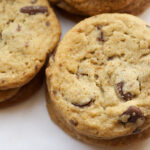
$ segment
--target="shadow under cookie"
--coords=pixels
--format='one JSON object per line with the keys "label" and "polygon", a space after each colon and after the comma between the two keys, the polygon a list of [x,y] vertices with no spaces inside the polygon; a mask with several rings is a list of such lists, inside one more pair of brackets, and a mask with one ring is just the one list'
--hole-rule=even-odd
{"label": "shadow under cookie", "polygon": [[9,99],[5,101],[0,103],[0,109],[5,109],[7,107],[11,107],[11,106],[19,104],[25,101],[35,94],[41,87],[43,82],[44,76],[44,68],[42,68],[42,69],[29,83],[22,87],[21,87],[19,91],[16,95]]}
{"label": "shadow under cookie", "polygon": [[148,129],[144,131],[141,133],[128,136],[124,137],[122,137],[110,140],[96,139],[91,138],[83,135],[79,134],[76,132],[74,130],[71,126],[68,126],[68,124],[64,122],[64,119],[61,119],[61,117],[57,111],[55,110],[48,94],[48,91],[46,90],[47,108],[51,119],[62,129],[67,133],[74,138],[78,140],[80,140],[84,142],[89,144],[93,144],[99,147],[122,147],[131,145],[132,146],[137,146],[137,142],[140,146],[142,146],[142,142],[150,137],[150,129]]}

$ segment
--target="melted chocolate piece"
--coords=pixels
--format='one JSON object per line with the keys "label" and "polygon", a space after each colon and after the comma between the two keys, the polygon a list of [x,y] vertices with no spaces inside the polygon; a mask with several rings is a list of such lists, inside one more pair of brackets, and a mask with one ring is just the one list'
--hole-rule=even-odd
{"label": "melted chocolate piece", "polygon": [[30,15],[34,15],[38,13],[48,13],[48,8],[45,6],[27,6],[20,9],[21,14],[22,13],[26,13]]}
{"label": "melted chocolate piece", "polygon": [[139,119],[144,120],[144,116],[142,112],[138,107],[134,106],[131,106],[124,112],[123,113],[120,117],[125,116],[129,116],[126,122],[122,120],[121,119],[121,123],[125,124],[128,123],[134,123]]}
{"label": "melted chocolate piece", "polygon": [[130,92],[124,93],[123,89],[124,83],[125,82],[121,82],[117,84],[117,90],[118,94],[122,97],[121,98],[127,101],[129,100],[133,100],[131,99],[135,97],[135,95],[132,95]]}

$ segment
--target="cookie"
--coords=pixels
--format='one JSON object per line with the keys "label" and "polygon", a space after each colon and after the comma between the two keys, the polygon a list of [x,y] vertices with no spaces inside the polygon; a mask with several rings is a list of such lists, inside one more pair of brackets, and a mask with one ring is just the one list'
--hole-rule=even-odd
{"label": "cookie", "polygon": [[15,88],[17,89],[12,89],[8,90],[0,91],[0,102],[6,101],[7,100],[11,98],[17,94],[20,89],[21,88]]}
{"label": "cookie", "polygon": [[44,64],[46,57],[55,47],[60,37],[60,26],[58,21],[52,9],[48,4],[47,0],[28,0],[24,1],[20,0],[14,0],[6,1],[2,0],[4,1],[0,1],[0,21],[1,19],[0,26],[0,57],[1,55],[0,64],[0,90],[6,90],[15,88],[19,88],[29,82],[39,71]]}
{"label": "cookie", "polygon": [[[118,2],[117,0],[113,1],[107,0],[105,1],[101,0],[97,0],[93,2],[92,0],[49,0],[52,2],[56,1],[55,2],[56,5],[61,8],[72,13],[77,14],[88,16],[96,15],[101,13],[120,12],[125,13],[129,13],[137,15],[144,11],[149,5],[150,1],[148,0],[143,0],[145,1],[139,0],[122,0]],[[69,10],[74,10],[73,12]],[[141,5],[138,4],[141,3]]]}
{"label": "cookie", "polygon": [[78,134],[95,139],[113,139],[119,137],[131,135],[137,132],[141,132],[150,127],[150,118],[149,120],[150,112],[149,110],[150,106],[150,78],[149,80],[150,72],[150,26],[145,22],[138,18],[131,15],[123,14],[103,14],[86,19],[82,21],[70,30],[65,36],[59,45],[54,56],[51,57],[50,64],[46,70],[47,83],[49,95],[51,99],[51,104],[58,113],[60,118]]}

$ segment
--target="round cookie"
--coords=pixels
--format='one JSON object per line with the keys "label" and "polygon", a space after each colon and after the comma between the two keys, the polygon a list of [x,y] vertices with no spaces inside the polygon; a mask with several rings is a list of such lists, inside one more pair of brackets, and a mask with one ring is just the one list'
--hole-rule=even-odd
{"label": "round cookie", "polygon": [[149,5],[149,0],[123,0],[118,2],[117,0],[113,1],[108,0],[102,1],[104,0],[97,0],[93,2],[92,0],[53,0],[49,0],[53,3],[55,1],[55,3],[54,4],[63,9],[74,14],[84,15],[86,16],[90,16],[102,13],[114,12],[118,12],[134,14],[137,15],[144,11]]}
{"label": "round cookie", "polygon": [[51,98],[51,104],[62,121],[66,123],[66,127],[69,126],[78,134],[86,136],[95,139],[110,139],[130,135],[144,130],[150,127],[150,90],[149,92],[150,82],[149,78],[150,74],[150,26],[140,19],[131,15],[123,14],[103,14],[86,19],[78,24],[66,34],[57,49],[55,56],[51,56],[50,63],[46,71],[48,91]]}
{"label": "round cookie", "polygon": [[1,22],[0,23],[0,57],[1,55],[0,64],[0,90],[6,90],[12,88],[17,88],[22,86],[29,82],[39,71],[43,65],[45,61],[47,54],[51,52],[55,47],[60,37],[60,26],[58,21],[52,9],[48,4],[47,0],[28,0],[24,1],[20,0],[11,0],[9,1],[0,1],[0,14],[1,12],[0,18]]}
{"label": "round cookie", "polygon": [[15,88],[17,89],[4,90],[6,91],[0,91],[0,102],[6,101],[7,100],[11,98],[17,94],[19,92],[20,88]]}

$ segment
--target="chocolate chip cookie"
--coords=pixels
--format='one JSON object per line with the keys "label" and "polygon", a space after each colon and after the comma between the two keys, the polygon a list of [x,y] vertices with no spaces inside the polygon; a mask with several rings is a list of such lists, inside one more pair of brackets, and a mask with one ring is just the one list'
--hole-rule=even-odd
{"label": "chocolate chip cookie", "polygon": [[137,15],[144,11],[150,4],[150,1],[148,0],[119,0],[121,1],[115,0],[95,0],[96,1],[90,0],[50,0],[50,2],[54,3],[54,4],[63,9],[72,13],[77,14],[89,16],[96,15],[101,13],[116,12],[129,13]]}
{"label": "chocolate chip cookie", "polygon": [[140,132],[150,127],[150,67],[150,25],[138,18],[127,14],[103,14],[86,19],[82,21],[70,30],[64,37],[57,49],[55,55],[51,56],[48,68],[46,70],[48,92],[51,99],[49,102],[57,114],[57,118],[63,122],[68,127],[72,129],[73,133],[94,139],[113,139],[119,137],[130,135]]}
{"label": "chocolate chip cookie", "polygon": [[47,54],[49,54],[55,47],[60,37],[60,26],[58,21],[52,9],[48,4],[47,0],[24,0],[26,1],[18,0],[11,0],[7,1],[3,0],[4,1],[0,1],[0,18],[1,22],[0,23],[0,57],[1,55],[0,64],[0,90],[7,90],[17,88],[19,88],[29,82],[39,71],[44,64],[46,59]]}

